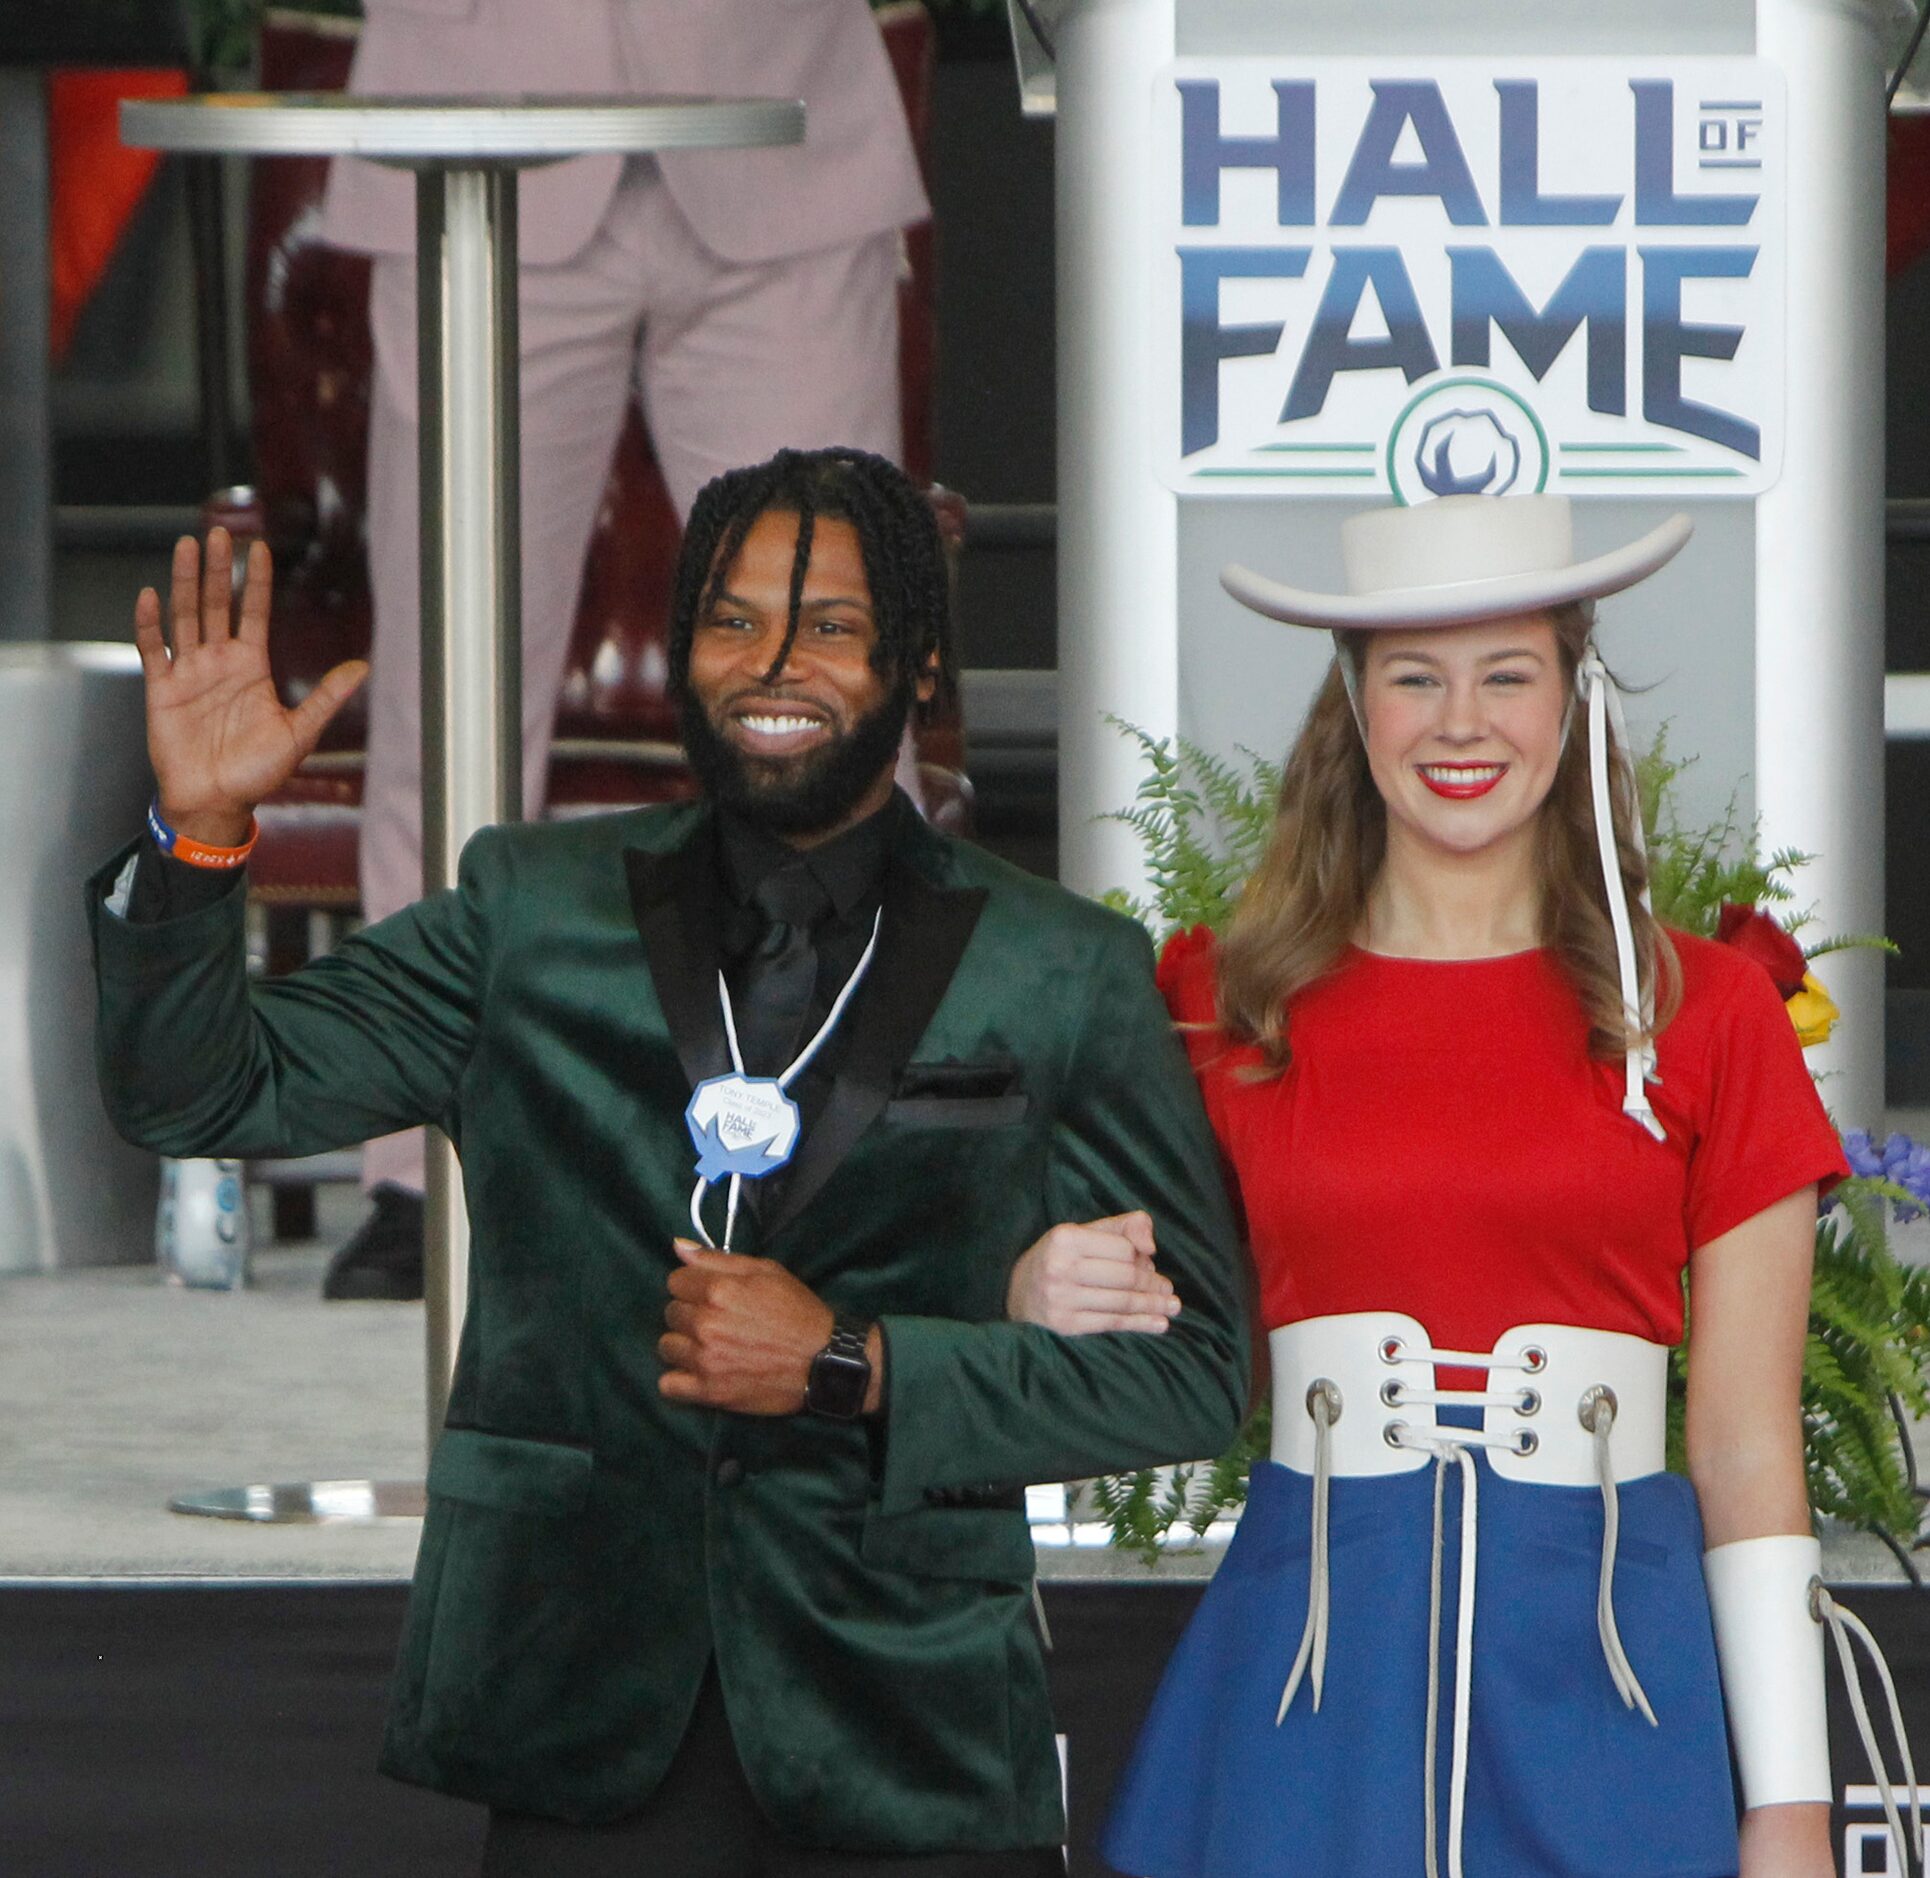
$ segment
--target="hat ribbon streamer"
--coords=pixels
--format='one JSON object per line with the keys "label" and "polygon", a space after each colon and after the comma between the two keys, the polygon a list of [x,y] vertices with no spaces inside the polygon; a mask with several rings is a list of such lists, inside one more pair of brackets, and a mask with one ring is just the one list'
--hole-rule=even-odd
{"label": "hat ribbon streamer", "polygon": [[[1626,1052],[1626,1079],[1622,1110],[1658,1141],[1666,1136],[1647,1099],[1646,1084],[1655,1069],[1652,992],[1640,986],[1633,933],[1614,822],[1609,772],[1609,723],[1613,722],[1615,746],[1626,753],[1627,733],[1619,693],[1596,649],[1589,645],[1576,676],[1588,708],[1590,784],[1597,840],[1616,951],[1625,1026],[1632,1040]],[[1632,838],[1646,859],[1638,811]],[[1653,913],[1645,883],[1640,896],[1644,911]]]}

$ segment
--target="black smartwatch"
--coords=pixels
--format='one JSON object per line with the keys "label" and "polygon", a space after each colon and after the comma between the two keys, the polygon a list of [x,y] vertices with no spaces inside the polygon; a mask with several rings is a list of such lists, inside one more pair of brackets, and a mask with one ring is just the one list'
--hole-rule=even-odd
{"label": "black smartwatch", "polygon": [[862,1414],[873,1370],[867,1347],[871,1321],[854,1315],[838,1314],[828,1343],[813,1359],[808,1377],[805,1406],[813,1413],[837,1420],[853,1420]]}

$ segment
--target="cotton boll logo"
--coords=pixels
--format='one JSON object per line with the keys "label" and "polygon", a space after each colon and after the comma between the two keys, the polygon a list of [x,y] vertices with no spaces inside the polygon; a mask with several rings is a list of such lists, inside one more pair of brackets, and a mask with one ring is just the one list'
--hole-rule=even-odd
{"label": "cotton boll logo", "polygon": [[1451,410],[1433,418],[1423,427],[1416,451],[1416,468],[1424,486],[1434,496],[1466,494],[1504,494],[1512,487],[1520,470],[1520,445],[1508,434],[1492,411]]}
{"label": "cotton boll logo", "polygon": [[800,1128],[799,1111],[776,1080],[731,1074],[708,1079],[697,1086],[686,1112],[686,1126],[698,1156],[697,1171],[700,1180],[714,1182],[732,1174],[757,1179],[786,1164],[794,1151]]}
{"label": "cotton boll logo", "polygon": [[1549,445],[1535,413],[1515,391],[1492,380],[1461,375],[1436,381],[1410,400],[1389,433],[1384,466],[1396,501],[1409,504],[1447,495],[1541,492],[1549,471]]}

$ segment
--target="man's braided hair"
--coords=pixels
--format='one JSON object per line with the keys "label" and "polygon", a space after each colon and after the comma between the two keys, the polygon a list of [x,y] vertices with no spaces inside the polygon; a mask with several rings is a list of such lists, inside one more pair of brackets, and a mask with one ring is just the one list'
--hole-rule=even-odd
{"label": "man's braided hair", "polygon": [[851,448],[837,447],[809,451],[783,450],[764,463],[723,473],[701,489],[689,517],[677,572],[667,650],[671,695],[681,700],[686,690],[695,623],[710,611],[753,523],[766,512],[795,513],[799,518],[786,636],[767,676],[773,681],[793,649],[815,522],[822,516],[850,522],[858,535],[877,633],[871,666],[886,682],[910,687],[935,652],[939,700],[949,696],[955,683],[948,570],[930,503],[903,472],[883,457]]}

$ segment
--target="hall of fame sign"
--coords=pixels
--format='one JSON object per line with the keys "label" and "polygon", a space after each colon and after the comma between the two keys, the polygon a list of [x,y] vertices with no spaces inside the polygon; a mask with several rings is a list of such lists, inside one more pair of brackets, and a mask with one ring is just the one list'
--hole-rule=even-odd
{"label": "hall of fame sign", "polygon": [[1759,59],[1236,59],[1180,61],[1157,81],[1155,161],[1170,220],[1155,243],[1157,449],[1162,478],[1183,494],[1343,494],[1414,501],[1449,492],[1751,495],[1775,482],[1782,448],[1783,339],[1784,107],[1781,73]]}

